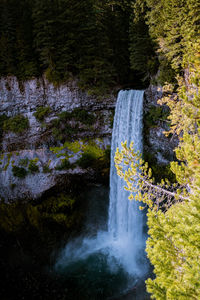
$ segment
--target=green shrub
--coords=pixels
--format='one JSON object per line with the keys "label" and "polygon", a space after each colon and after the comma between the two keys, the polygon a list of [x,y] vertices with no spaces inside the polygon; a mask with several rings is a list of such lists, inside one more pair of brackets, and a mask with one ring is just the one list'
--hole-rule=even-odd
{"label": "green shrub", "polygon": [[12,153],[8,153],[7,156],[7,164],[5,165],[3,170],[6,171],[10,163],[11,157],[12,157]]}
{"label": "green shrub", "polygon": [[36,158],[37,159],[30,160],[29,164],[28,169],[30,173],[34,173],[39,172],[39,166],[38,168],[37,163],[38,159]]}
{"label": "green shrub", "polygon": [[49,164],[47,164],[43,166],[43,173],[50,173],[51,171],[51,170],[48,165]]}
{"label": "green shrub", "polygon": [[3,133],[3,130],[4,122],[8,120],[8,117],[4,114],[2,115],[0,115],[0,139]]}
{"label": "green shrub", "polygon": [[95,120],[95,116],[92,114],[90,114],[85,110],[79,108],[75,108],[71,114],[72,116],[76,121],[80,121],[82,123],[86,125],[90,125],[94,124]]}
{"label": "green shrub", "polygon": [[[67,139],[67,140],[71,140],[73,136],[80,132],[86,130],[82,128],[80,128],[79,123],[80,122],[86,126],[90,126],[94,124],[95,120],[95,116],[94,115],[89,113],[85,110],[79,108],[75,108],[72,112],[65,111],[60,113],[58,116],[58,119],[56,119],[52,120],[51,125],[52,133],[55,138],[60,141],[63,142]],[[69,122],[73,120],[73,123]]]}
{"label": "green shrub", "polygon": [[29,128],[29,122],[28,118],[27,118],[22,115],[18,115],[4,121],[3,126],[3,130],[6,131],[10,131],[16,133],[21,133],[25,131],[25,130]]}
{"label": "green shrub", "polygon": [[16,177],[21,178],[25,178],[28,173],[26,169],[22,167],[14,166],[12,168],[13,175]]}
{"label": "green shrub", "polygon": [[85,151],[77,162],[76,162],[78,166],[85,169],[90,167],[91,168],[92,168],[99,173],[103,174],[101,175],[109,174],[110,164],[110,148],[105,149],[107,150],[102,150],[99,146],[95,145],[87,145],[86,149]]}
{"label": "green shrub", "polygon": [[64,111],[59,114],[59,120],[62,121],[68,121],[73,120],[78,121],[86,125],[90,125],[94,124],[95,120],[95,116],[94,115],[89,113],[85,110],[80,108],[75,108],[72,112]]}
{"label": "green shrub", "polygon": [[110,162],[111,150],[110,146],[108,146],[105,151],[104,156],[105,161],[110,165]]}
{"label": "green shrub", "polygon": [[158,84],[162,85],[162,86],[166,84],[167,83],[176,84],[177,82],[176,77],[176,73],[174,69],[172,69],[171,64],[165,60],[161,60],[160,62],[159,73],[157,79],[156,79]]}
{"label": "green shrub", "polygon": [[37,121],[41,122],[44,121],[45,117],[46,117],[51,113],[51,109],[48,105],[47,107],[40,106],[40,108],[39,106],[34,114],[33,114],[37,120]]}
{"label": "green shrub", "polygon": [[145,128],[147,128],[152,127],[157,125],[159,121],[166,121],[169,114],[169,111],[165,111],[162,107],[158,106],[154,106],[152,105],[149,109],[147,113],[145,114],[144,118],[144,122]]}
{"label": "green shrub", "polygon": [[69,143],[71,142],[66,142],[64,143],[64,147],[66,147],[71,151],[74,153],[78,153],[82,148],[82,143],[81,145],[80,140],[79,142],[78,140],[73,142]]}
{"label": "green shrub", "polygon": [[75,203],[75,199],[68,195],[62,194],[58,194],[60,195],[53,196],[43,199],[43,201],[37,204],[37,203],[26,202],[26,200],[22,201],[18,201],[11,203],[0,202],[0,230],[4,230],[7,232],[16,232],[25,227],[27,231],[28,228],[32,230],[35,228],[39,230],[39,234],[41,238],[41,231],[43,234],[45,229],[49,237],[49,225],[52,224],[55,230],[55,226],[62,226],[64,229],[69,228],[73,228],[77,224],[78,212],[74,209]]}
{"label": "green shrub", "polygon": [[64,170],[72,168],[72,166],[69,161],[69,160],[65,158],[66,159],[61,159],[61,164],[56,167],[56,170]]}
{"label": "green shrub", "polygon": [[112,112],[110,116],[110,121],[109,119],[110,124],[109,125],[111,129],[113,128],[114,120],[115,111],[113,109]]}
{"label": "green shrub", "polygon": [[82,146],[82,150],[84,151],[81,157],[77,162],[78,165],[83,168],[87,168],[90,167],[96,169],[100,163],[101,160],[103,160],[105,154],[105,150],[101,149],[99,145],[98,145],[93,141],[89,141],[88,143]]}
{"label": "green shrub", "polygon": [[97,145],[95,141],[90,141],[86,144],[82,146],[84,147],[82,147],[85,154],[86,153],[90,154],[94,157],[98,159],[98,158],[103,157],[104,153],[105,150],[101,149],[102,148],[98,145]]}
{"label": "green shrub", "polygon": [[170,167],[170,163],[166,165],[165,165],[158,163],[156,156],[156,153],[150,152],[145,151],[143,155],[143,159],[147,162],[148,162],[149,167],[152,169],[152,175],[158,183],[159,182],[160,182],[162,178],[166,178],[171,182],[173,183],[176,182],[176,178]]}
{"label": "green shrub", "polygon": [[28,165],[29,159],[27,157],[23,159],[20,159],[19,164],[19,165],[23,167],[27,167]]}
{"label": "green shrub", "polygon": [[93,168],[96,162],[96,157],[91,153],[86,153],[88,152],[84,153],[83,153],[81,157],[77,162],[77,165],[81,167],[82,168],[86,168],[90,167]]}
{"label": "green shrub", "polygon": [[78,124],[74,124],[73,126],[70,124],[66,124],[68,123],[61,121],[63,122],[57,120],[53,120],[53,124],[52,133],[55,139],[59,141],[63,142],[67,139],[68,140],[72,140],[73,136],[82,131],[83,130],[79,128]]}

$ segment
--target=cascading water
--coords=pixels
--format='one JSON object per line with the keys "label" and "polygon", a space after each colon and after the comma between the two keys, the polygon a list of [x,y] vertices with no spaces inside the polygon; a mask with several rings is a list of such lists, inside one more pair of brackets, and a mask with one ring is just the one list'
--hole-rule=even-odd
{"label": "cascading water", "polygon": [[121,252],[121,256],[126,266],[127,270],[131,273],[142,273],[141,266],[137,266],[140,259],[138,257],[142,248],[144,249],[145,238],[143,232],[144,223],[143,219],[143,215],[139,209],[138,204],[134,201],[128,201],[129,192],[124,189],[124,181],[118,176],[117,176],[114,162],[114,158],[117,147],[121,148],[121,142],[127,141],[128,146],[133,141],[135,150],[142,152],[143,145],[142,140],[143,116],[143,97],[144,91],[136,90],[128,90],[126,91],[120,91],[118,98],[115,112],[114,125],[112,137],[111,156],[110,185],[110,199],[109,212],[108,231],[111,237],[115,242]]}
{"label": "cascading water", "polygon": [[[77,274],[81,274],[85,270],[82,276],[84,282],[84,286],[89,283],[90,286],[94,284],[91,280],[95,281],[98,287],[102,286],[106,283],[110,292],[112,287],[109,283],[110,278],[116,278],[113,288],[116,292],[119,288],[125,289],[136,284],[138,278],[143,278],[148,272],[148,265],[145,254],[145,246],[146,234],[142,232],[145,224],[143,213],[139,210],[139,206],[137,202],[128,200],[129,193],[124,190],[124,182],[117,175],[114,163],[114,159],[116,148],[121,146],[121,142],[126,140],[128,145],[133,141],[135,150],[142,152],[142,141],[143,91],[135,90],[128,90],[119,92],[116,106],[112,138],[111,157],[110,182],[110,198],[108,222],[108,231],[98,231],[95,236],[89,237],[79,238],[67,244],[56,265],[56,269],[63,271],[70,276],[73,269]],[[126,279],[126,287],[121,285],[124,279],[120,279],[121,284],[115,282],[121,277]],[[137,299],[143,299],[137,295]],[[97,296],[91,296],[91,299],[95,298]],[[73,272],[72,277],[76,278]],[[99,277],[100,283],[97,283]]]}

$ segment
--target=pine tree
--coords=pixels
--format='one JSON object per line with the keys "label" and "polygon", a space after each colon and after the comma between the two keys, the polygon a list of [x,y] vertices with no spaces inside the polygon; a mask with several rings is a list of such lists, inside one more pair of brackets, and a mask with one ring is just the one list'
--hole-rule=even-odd
{"label": "pine tree", "polygon": [[[171,169],[176,176],[177,183],[172,185],[166,180],[156,184],[151,176],[151,171],[145,163],[139,160],[132,147],[128,148],[125,143],[121,152],[117,152],[115,159],[118,173],[127,183],[127,189],[131,192],[138,192],[136,200],[142,201],[149,207],[148,214],[149,237],[146,250],[154,269],[155,279],[147,279],[147,289],[152,295],[152,299],[167,299],[171,300],[178,299],[183,300],[200,298],[200,283],[199,279],[200,269],[200,248],[199,244],[200,238],[200,202],[199,198],[200,184],[200,89],[200,44],[199,31],[200,27],[199,6],[194,0],[176,2],[171,0],[164,2],[160,1],[148,0],[148,4],[151,9],[148,13],[152,33],[160,44],[160,49],[177,71],[184,70],[177,78],[178,86],[176,95],[172,84],[164,87],[165,97],[159,103],[169,105],[171,112],[169,118],[171,122],[171,129],[167,134],[171,133],[179,135],[179,145],[176,150],[177,161],[171,163]],[[172,32],[171,28],[176,26],[177,20],[183,20]],[[128,171],[124,170],[123,163],[130,165]],[[135,179],[139,185],[134,185]],[[132,193],[130,199],[134,198]]]}
{"label": "pine tree", "polygon": [[143,5],[141,8],[133,2],[132,6],[133,8],[133,12],[131,17],[130,26],[130,48],[129,46],[130,54],[130,60],[132,69],[140,72],[144,78],[148,78],[155,74],[157,70],[158,64],[154,50],[155,46],[149,34],[149,29],[145,21],[145,16],[147,11],[147,7]]}
{"label": "pine tree", "polygon": [[1,6],[0,15],[0,74],[3,75],[11,74],[15,74],[16,70],[16,51],[15,47],[16,41],[16,18],[14,14],[14,8],[16,4],[16,0],[4,0],[0,5]]}

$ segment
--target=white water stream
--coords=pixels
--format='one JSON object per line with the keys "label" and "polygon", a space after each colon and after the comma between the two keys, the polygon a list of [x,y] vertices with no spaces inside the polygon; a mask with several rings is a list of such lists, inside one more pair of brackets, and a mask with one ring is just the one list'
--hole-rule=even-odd
{"label": "white water stream", "polygon": [[121,142],[127,141],[128,146],[133,141],[135,150],[142,152],[143,145],[142,140],[143,116],[143,91],[135,90],[130,90],[128,91],[120,91],[118,98],[115,112],[114,125],[112,137],[111,154],[110,185],[110,196],[109,215],[108,230],[111,237],[119,246],[119,251],[122,251],[121,255],[124,261],[127,270],[132,273],[141,273],[140,267],[138,266],[138,262],[141,250],[144,246],[143,223],[143,215],[139,209],[139,206],[137,202],[127,200],[130,193],[123,189],[125,182],[117,175],[114,163],[114,158],[117,147],[121,148]]}
{"label": "white water stream", "polygon": [[125,91],[120,91],[118,96],[115,113],[113,133],[112,135],[111,158],[110,183],[110,200],[109,209],[108,230],[103,232],[98,232],[95,238],[86,238],[69,243],[66,247],[62,256],[58,262],[59,266],[88,258],[91,255],[100,253],[106,255],[108,263],[113,271],[117,270],[118,266],[122,267],[127,273],[137,278],[144,276],[147,271],[147,266],[144,252],[146,236],[143,232],[144,223],[144,218],[143,213],[139,210],[139,206],[137,202],[128,200],[129,193],[123,189],[124,183],[117,175],[114,163],[114,157],[117,147],[121,147],[121,142],[127,140],[128,146],[133,140],[135,150],[142,152],[142,140],[143,96],[144,92],[137,90],[129,90]]}

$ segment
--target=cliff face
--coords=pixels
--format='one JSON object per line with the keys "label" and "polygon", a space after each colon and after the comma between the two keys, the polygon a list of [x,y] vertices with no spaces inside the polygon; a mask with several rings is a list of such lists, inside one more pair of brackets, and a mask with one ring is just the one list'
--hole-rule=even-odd
{"label": "cliff face", "polygon": [[153,170],[154,175],[158,180],[162,177],[168,177],[169,173],[169,165],[171,161],[175,159],[174,149],[178,146],[178,137],[175,135],[171,136],[170,134],[168,137],[163,133],[169,130],[170,123],[167,118],[169,114],[169,108],[166,106],[161,106],[156,102],[163,97],[162,87],[150,85],[148,89],[147,88],[145,92],[144,107],[144,130],[143,134],[144,142],[144,160],[148,161],[149,165]]}
{"label": "cliff face", "polygon": [[[0,80],[0,117],[6,115],[11,121],[14,116],[23,116],[28,119],[29,126],[19,132],[14,128],[7,131],[0,122],[0,145],[1,149],[0,162],[0,197],[8,200],[22,198],[38,198],[45,192],[59,185],[61,187],[75,175],[95,180],[95,171],[84,162],[77,164],[83,153],[88,140],[92,141],[92,146],[99,154],[100,161],[111,141],[112,127],[116,97],[111,95],[102,99],[89,95],[78,88],[75,82],[57,88],[43,79],[27,81],[23,85],[19,84],[15,77]],[[145,91],[144,112],[144,147],[145,159],[161,166],[167,165],[173,158],[173,150],[178,143],[176,137],[166,138],[162,132],[168,128],[166,117],[168,108],[161,108],[157,105],[157,101],[162,95],[162,91],[157,87],[151,86]],[[37,117],[37,111],[42,107],[46,107],[48,112],[41,118]],[[102,169],[103,174],[105,170],[104,163]],[[79,145],[73,142],[79,140]]]}
{"label": "cliff face", "polygon": [[[75,140],[93,140],[100,148],[105,150],[110,144],[112,129],[112,122],[115,103],[115,97],[111,95],[107,98],[102,99],[98,99],[85,93],[78,89],[74,81],[69,86],[64,85],[57,88],[43,79],[27,81],[21,87],[15,77],[0,80],[0,116],[5,115],[12,119],[14,116],[21,115],[28,119],[29,125],[26,129],[21,132],[14,132],[10,130],[3,130],[1,141],[1,149],[2,154],[0,158],[0,196],[6,200],[26,197],[31,198],[36,198],[42,195],[46,191],[58,184],[62,184],[71,174],[85,174],[89,172],[73,164],[80,157],[80,151],[68,151],[69,161],[74,167],[58,168],[66,157],[65,148],[58,151],[51,151],[52,147],[59,146],[63,146],[64,142],[68,140],[72,143]],[[40,107],[45,107],[50,108],[49,112],[41,122],[34,115]],[[81,121],[74,119],[73,115],[69,115],[76,109],[80,115]],[[68,116],[61,120],[61,113],[65,114],[67,112]],[[16,169],[17,177],[13,173],[13,167],[17,167],[21,169]],[[30,163],[36,166],[36,170],[31,170]],[[26,170],[28,174],[21,174],[22,169]],[[87,125],[87,117],[90,121]],[[56,123],[54,121],[59,119],[60,121]],[[66,123],[68,131],[65,131]]]}
{"label": "cliff face", "polygon": [[[56,88],[44,79],[27,81],[21,87],[15,77],[0,80],[0,115],[5,114],[10,117],[21,114],[28,118],[30,126],[22,135],[10,133],[4,134],[2,149],[3,147],[3,152],[28,148],[37,148],[41,145],[55,143],[50,130],[48,126],[41,126],[41,123],[37,121],[34,115],[38,107],[42,106],[51,108],[51,112],[45,120],[46,125],[50,124],[52,120],[56,118],[58,114],[64,111],[70,112],[77,108],[91,112],[95,117],[96,122],[93,124],[92,128],[83,128],[83,133],[77,135],[82,136],[101,137],[110,136],[112,130],[109,122],[115,105],[115,97],[111,96],[100,100],[85,93],[78,89],[75,82],[73,82],[68,86],[64,85]],[[82,124],[77,124],[81,127],[82,127]]]}

